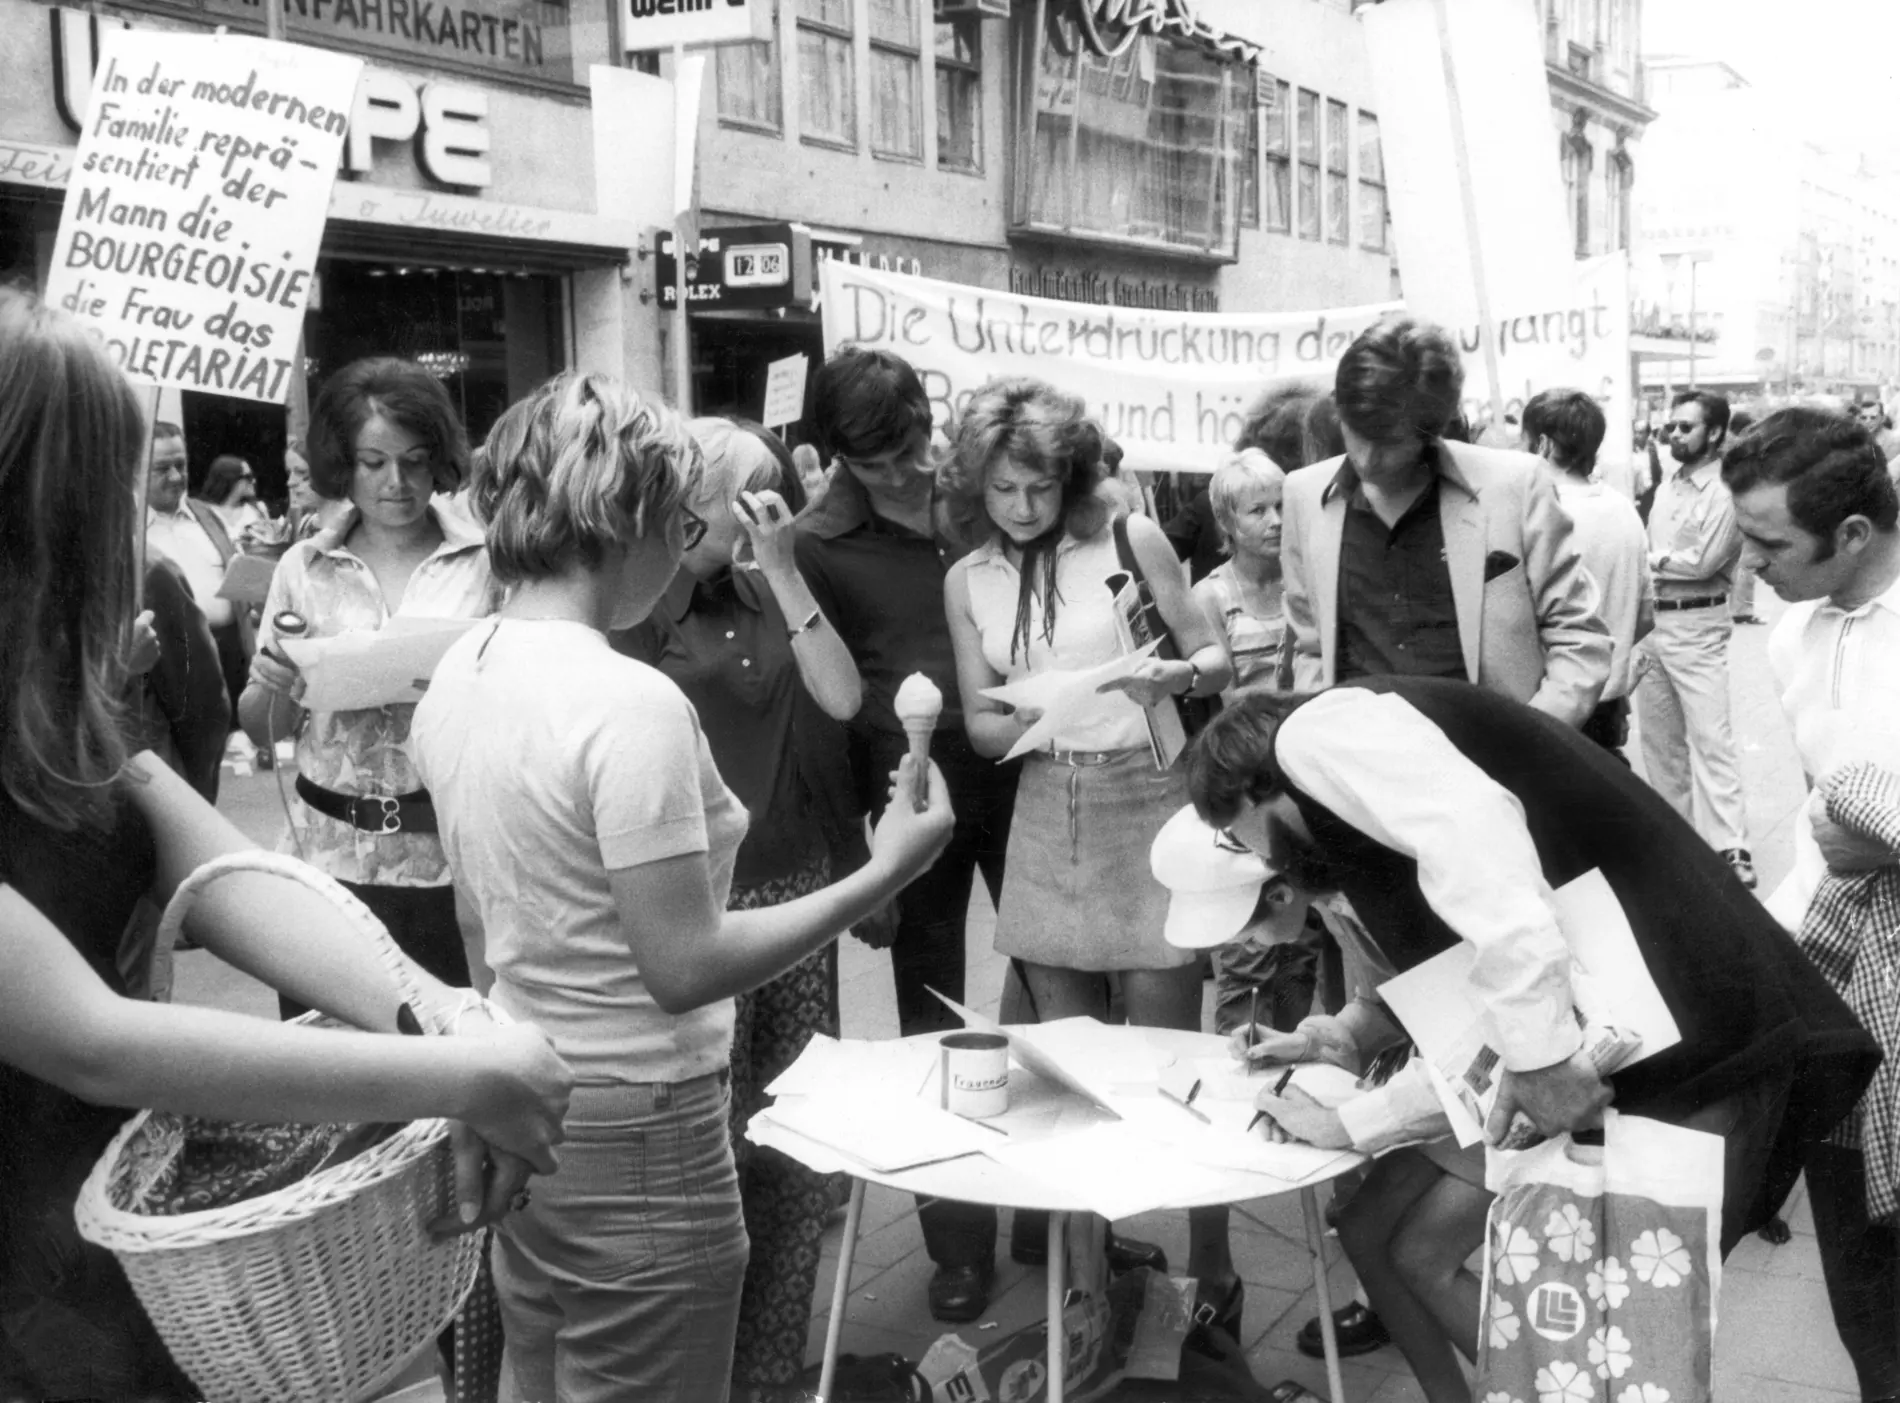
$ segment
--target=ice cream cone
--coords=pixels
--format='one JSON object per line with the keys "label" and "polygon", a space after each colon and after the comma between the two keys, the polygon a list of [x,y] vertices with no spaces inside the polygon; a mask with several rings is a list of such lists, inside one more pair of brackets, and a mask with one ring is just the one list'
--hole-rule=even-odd
{"label": "ice cream cone", "polygon": [[900,686],[894,700],[894,709],[909,739],[910,753],[915,765],[912,797],[915,810],[921,812],[927,808],[929,790],[928,773],[930,743],[944,704],[940,689],[921,673],[912,673]]}

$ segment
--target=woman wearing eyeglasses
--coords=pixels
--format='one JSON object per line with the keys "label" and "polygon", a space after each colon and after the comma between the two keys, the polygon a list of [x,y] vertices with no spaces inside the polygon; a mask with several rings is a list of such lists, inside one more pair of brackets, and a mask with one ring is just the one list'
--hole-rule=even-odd
{"label": "woman wearing eyeglasses", "polygon": [[[349,503],[338,522],[288,549],[273,579],[239,719],[260,748],[286,737],[297,738],[299,827],[282,845],[341,882],[376,914],[402,949],[446,985],[469,986],[469,968],[433,807],[407,754],[413,704],[315,713],[302,706],[302,679],[277,644],[279,623],[287,612],[300,617],[310,638],[381,630],[395,617],[479,618],[491,614],[497,602],[479,529],[433,502],[434,492],[453,489],[466,476],[469,454],[465,431],[440,381],[412,361],[379,357],[353,362],[329,378],[313,407],[309,443],[312,486],[321,497]],[[286,1017],[304,1011],[290,1000],[279,1000]]]}

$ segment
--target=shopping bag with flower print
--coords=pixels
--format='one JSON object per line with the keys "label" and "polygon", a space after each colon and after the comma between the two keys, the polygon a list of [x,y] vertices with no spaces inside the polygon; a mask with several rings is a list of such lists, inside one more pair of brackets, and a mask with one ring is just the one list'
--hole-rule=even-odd
{"label": "shopping bag with flower print", "polygon": [[1719,1283],[1723,1139],[1609,1111],[1602,1148],[1577,1145],[1564,1135],[1517,1154],[1490,1154],[1486,1182],[1497,1195],[1489,1218],[1478,1378],[1473,1394],[1478,1403],[1710,1403],[1710,1360]]}

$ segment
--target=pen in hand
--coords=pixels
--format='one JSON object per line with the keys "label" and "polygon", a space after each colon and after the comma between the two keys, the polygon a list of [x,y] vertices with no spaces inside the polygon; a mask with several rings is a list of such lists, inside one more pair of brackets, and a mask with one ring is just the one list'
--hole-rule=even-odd
{"label": "pen in hand", "polygon": [[[1288,1066],[1272,1089],[1272,1093],[1276,1098],[1284,1095],[1296,1068],[1292,1066]],[[1250,1133],[1269,1114],[1264,1110],[1258,1110],[1246,1127],[1246,1133]]]}

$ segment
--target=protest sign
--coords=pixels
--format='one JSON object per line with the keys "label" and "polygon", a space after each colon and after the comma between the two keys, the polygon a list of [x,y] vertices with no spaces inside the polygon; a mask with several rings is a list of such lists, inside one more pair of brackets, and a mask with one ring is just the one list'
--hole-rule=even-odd
{"label": "protest sign", "polygon": [[776,428],[795,423],[803,417],[809,357],[801,353],[769,363],[761,422],[769,427]]}
{"label": "protest sign", "polygon": [[[982,383],[1000,376],[1036,376],[1078,396],[1125,452],[1125,464],[1136,469],[1211,472],[1231,448],[1249,404],[1275,379],[1309,379],[1330,390],[1339,358],[1356,336],[1403,303],[1285,313],[1209,314],[1054,301],[826,261],[820,265],[826,353],[851,344],[890,350],[915,366],[941,429]],[[1516,413],[1530,393],[1558,386],[1582,387],[1601,402],[1613,428],[1605,449],[1614,449],[1629,418],[1627,261],[1616,255],[1573,265],[1571,287],[1552,292],[1545,305],[1500,311],[1494,327],[1506,413]],[[1451,329],[1465,357],[1464,410],[1475,424],[1489,417],[1491,401],[1476,322]]]}
{"label": "protest sign", "polygon": [[362,61],[324,51],[245,37],[114,30],[102,32],[100,58],[56,241],[45,295],[98,333],[121,368],[136,380],[280,404],[292,385],[298,335]]}

